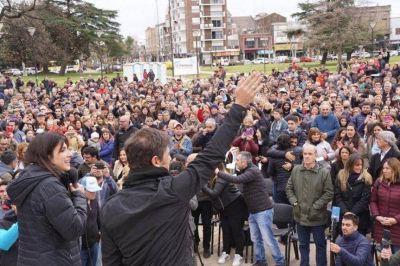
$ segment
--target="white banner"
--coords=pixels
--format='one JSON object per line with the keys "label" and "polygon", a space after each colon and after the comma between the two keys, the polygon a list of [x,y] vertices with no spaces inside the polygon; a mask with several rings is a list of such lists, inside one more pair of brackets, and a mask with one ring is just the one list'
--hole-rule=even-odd
{"label": "white banner", "polygon": [[174,58],[174,74],[175,76],[186,75],[192,75],[197,74],[197,57],[191,57],[187,58]]}

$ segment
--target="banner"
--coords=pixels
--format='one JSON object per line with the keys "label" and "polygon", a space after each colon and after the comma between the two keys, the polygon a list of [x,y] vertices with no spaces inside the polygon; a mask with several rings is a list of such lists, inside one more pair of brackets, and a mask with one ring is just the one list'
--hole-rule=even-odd
{"label": "banner", "polygon": [[192,75],[197,74],[197,57],[191,57],[187,58],[174,58],[174,72],[175,76],[186,75]]}

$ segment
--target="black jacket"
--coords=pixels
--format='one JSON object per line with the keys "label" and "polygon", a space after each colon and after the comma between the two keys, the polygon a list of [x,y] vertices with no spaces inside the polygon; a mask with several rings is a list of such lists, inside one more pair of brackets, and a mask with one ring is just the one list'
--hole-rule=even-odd
{"label": "black jacket", "polygon": [[213,188],[209,188],[208,186],[204,186],[202,190],[205,193],[211,197],[213,206],[215,209],[221,212],[226,207],[239,197],[241,194],[238,188],[234,185],[220,178],[218,178]]}
{"label": "black jacket", "polygon": [[13,203],[16,204],[18,211],[19,235],[19,244],[18,265],[25,266],[32,266],[53,265],[62,266],[81,265],[79,249],[79,238],[84,232],[86,220],[86,200],[83,194],[77,191],[72,193],[68,192],[60,180],[49,172],[36,165],[28,165],[21,173],[19,177],[12,182],[7,189],[8,194]]}
{"label": "black jacket", "polygon": [[101,213],[102,257],[104,266],[115,265],[193,265],[193,246],[189,223],[190,208],[189,201],[208,181],[213,175],[216,167],[225,160],[225,156],[245,114],[246,109],[238,105],[233,105],[222,126],[218,129],[210,143],[182,173],[173,177],[169,175],[165,168],[149,167],[143,169],[131,170],[125,182],[122,190],[110,198],[103,207]]}
{"label": "black jacket", "polygon": [[[16,266],[17,264],[18,250],[18,239],[11,247],[8,251],[4,251],[0,250],[0,265],[11,266]],[[7,212],[2,220],[0,220],[0,229],[3,229],[8,230],[11,226],[17,222],[17,217],[14,211],[12,210],[11,210]]]}
{"label": "black jacket", "polygon": [[340,186],[339,180],[337,180],[334,189],[334,197],[335,205],[339,207],[341,212],[340,216],[342,217],[346,212],[351,212],[355,214],[360,218],[360,222],[359,227],[360,232],[365,232],[369,229],[370,223],[370,219],[369,204],[371,196],[371,185],[366,185],[363,179],[357,179],[353,185],[347,184],[346,191],[341,191]]}
{"label": "black jacket", "polygon": [[220,172],[218,173],[218,177],[224,179],[229,182],[235,183],[239,183],[243,184],[243,196],[247,205],[249,212],[253,214],[259,212],[267,210],[272,208],[272,203],[269,197],[267,185],[261,172],[257,166],[252,164],[245,169],[237,176],[232,176],[226,173]]}
{"label": "black jacket", "polygon": [[400,159],[400,153],[396,150],[393,148],[391,148],[386,154],[382,161],[381,161],[380,157],[381,155],[379,153],[375,154],[371,157],[370,165],[368,171],[371,174],[374,181],[379,177],[384,163],[387,159],[391,158],[395,158]]}
{"label": "black jacket", "polygon": [[[285,191],[286,189],[287,182],[290,176],[291,172],[284,169],[282,166],[289,161],[283,157],[284,158],[277,158],[269,157],[268,170],[268,175],[273,181],[276,187],[277,191]],[[289,151],[290,150],[285,150],[285,152]]]}
{"label": "black jacket", "polygon": [[100,240],[100,210],[99,206],[98,199],[95,199],[90,201],[90,203],[87,203],[87,219],[85,232],[82,237],[82,250],[86,250],[91,247]]}
{"label": "black jacket", "polygon": [[115,137],[114,145],[113,158],[115,159],[119,158],[119,154],[120,150],[124,147],[125,142],[131,135],[137,131],[137,128],[131,125],[127,130],[121,130],[121,129],[116,132]]}

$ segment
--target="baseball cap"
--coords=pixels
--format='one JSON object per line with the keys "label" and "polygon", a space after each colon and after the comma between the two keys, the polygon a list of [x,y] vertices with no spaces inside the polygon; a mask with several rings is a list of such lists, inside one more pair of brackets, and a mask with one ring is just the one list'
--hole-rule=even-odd
{"label": "baseball cap", "polygon": [[175,124],[174,127],[175,128],[179,126],[182,128],[183,128],[183,125],[182,124],[178,122],[178,123]]}
{"label": "baseball cap", "polygon": [[287,93],[287,90],[285,88],[281,88],[277,91],[280,93]]}
{"label": "baseball cap", "polygon": [[93,132],[92,134],[91,132],[91,138],[90,136],[91,139],[98,138],[99,138],[99,134],[97,132]]}
{"label": "baseball cap", "polygon": [[85,189],[90,192],[96,192],[101,190],[101,188],[98,184],[96,178],[92,176],[87,176],[82,184]]}

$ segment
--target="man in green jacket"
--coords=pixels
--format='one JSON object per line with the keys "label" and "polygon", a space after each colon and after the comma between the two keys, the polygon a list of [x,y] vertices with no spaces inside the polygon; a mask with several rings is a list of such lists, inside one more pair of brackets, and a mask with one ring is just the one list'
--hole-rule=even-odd
{"label": "man in green jacket", "polygon": [[325,226],[328,220],[327,211],[327,204],[333,199],[333,189],[329,171],[318,165],[316,161],[316,155],[317,151],[315,146],[310,144],[305,144],[303,150],[303,164],[295,166],[287,183],[286,192],[288,199],[293,206],[294,218],[297,225],[297,231],[300,245],[301,261],[300,265],[303,266],[309,265],[309,253],[310,235],[312,232],[316,246],[316,258],[317,266],[323,266],[327,265],[325,231]]}

